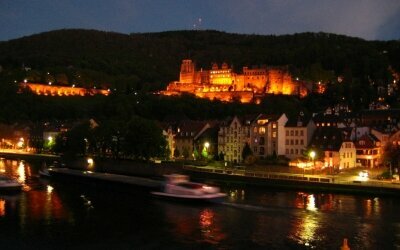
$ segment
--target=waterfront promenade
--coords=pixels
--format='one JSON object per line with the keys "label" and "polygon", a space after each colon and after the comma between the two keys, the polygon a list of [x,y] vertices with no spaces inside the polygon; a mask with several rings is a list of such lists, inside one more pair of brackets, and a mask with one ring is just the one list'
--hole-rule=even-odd
{"label": "waterfront promenade", "polygon": [[[98,167],[89,169],[83,158],[81,161],[73,162],[66,164],[66,168],[59,169],[55,168],[54,173],[59,176],[74,177],[91,181],[106,181],[116,183],[149,187],[156,187],[161,185],[162,174],[181,173],[187,174],[196,179],[213,181],[212,180],[250,185],[307,190],[314,190],[338,192],[350,192],[366,194],[377,194],[400,195],[400,182],[396,181],[380,180],[376,179],[377,173],[383,170],[371,171],[370,178],[361,178],[358,174],[358,170],[351,169],[338,174],[332,175],[321,173],[302,172],[296,169],[292,169],[288,167],[267,166],[261,167],[239,167],[221,168],[210,166],[197,166],[180,164],[168,165],[170,164],[146,163],[147,164],[132,162],[110,161],[104,162],[100,161],[95,163]],[[1,152],[0,157],[16,159],[39,159],[49,161],[56,160],[60,160],[59,156],[49,155],[42,155],[26,154],[11,152]]]}

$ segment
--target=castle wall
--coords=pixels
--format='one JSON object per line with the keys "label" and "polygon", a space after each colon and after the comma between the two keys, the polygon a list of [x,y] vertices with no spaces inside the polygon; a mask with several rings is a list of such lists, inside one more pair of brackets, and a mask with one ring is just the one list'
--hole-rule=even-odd
{"label": "castle wall", "polygon": [[236,74],[225,62],[220,68],[215,62],[212,66],[211,70],[204,70],[196,71],[195,64],[190,60],[183,60],[181,67],[180,77],[179,82],[173,82],[168,85],[167,90],[162,93],[169,94],[183,92],[188,92],[194,94],[199,97],[211,99],[218,99],[224,101],[230,101],[234,99],[243,100],[243,102],[249,102],[249,97],[253,98],[254,94],[262,95],[266,93],[274,94],[295,95],[300,95],[303,97],[307,95],[308,91],[305,87],[298,82],[293,81],[288,69],[283,67],[265,67],[248,69],[248,67],[243,67],[243,74]]}

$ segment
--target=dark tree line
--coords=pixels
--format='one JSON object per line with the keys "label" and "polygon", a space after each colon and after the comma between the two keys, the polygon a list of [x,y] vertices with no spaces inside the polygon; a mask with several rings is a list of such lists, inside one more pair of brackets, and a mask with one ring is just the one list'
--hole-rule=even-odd
{"label": "dark tree line", "polygon": [[88,121],[80,123],[71,129],[64,133],[59,134],[56,140],[53,150],[58,153],[72,156],[93,155],[100,157],[117,158],[123,158],[142,159],[147,160],[153,157],[166,157],[168,153],[167,145],[162,133],[161,129],[155,122],[135,116],[126,122],[120,121],[104,121],[95,126]]}

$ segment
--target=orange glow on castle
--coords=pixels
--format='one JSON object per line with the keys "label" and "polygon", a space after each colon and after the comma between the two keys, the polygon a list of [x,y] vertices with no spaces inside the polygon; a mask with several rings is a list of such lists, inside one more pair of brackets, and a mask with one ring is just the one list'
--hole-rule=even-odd
{"label": "orange glow on castle", "polygon": [[247,103],[253,101],[257,101],[257,97],[261,97],[267,94],[297,95],[301,97],[306,96],[309,92],[304,83],[292,79],[287,67],[267,67],[253,68],[243,67],[242,74],[236,74],[225,62],[219,67],[215,62],[210,70],[197,70],[194,62],[188,58],[182,61],[179,80],[169,83],[165,91],[160,92],[165,95],[178,95],[182,93],[190,93],[202,98],[207,98],[211,100],[215,99],[229,102],[237,99],[243,103]]}
{"label": "orange glow on castle", "polygon": [[110,92],[108,90],[96,89],[89,89],[77,87],[61,86],[48,85],[39,83],[21,83],[21,87],[27,89],[28,89],[37,95],[60,96],[79,96],[96,95],[100,94],[101,95],[109,95]]}

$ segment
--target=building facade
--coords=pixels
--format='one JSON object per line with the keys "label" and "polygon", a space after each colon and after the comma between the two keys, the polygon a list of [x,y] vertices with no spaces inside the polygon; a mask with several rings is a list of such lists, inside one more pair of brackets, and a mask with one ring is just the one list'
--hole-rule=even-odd
{"label": "building facade", "polygon": [[245,148],[246,143],[250,145],[250,126],[252,121],[254,120],[255,116],[251,116],[241,117],[235,116],[235,117],[227,119],[221,123],[219,128],[218,135],[218,152],[224,154],[224,160],[235,163],[239,163],[243,161],[242,157],[242,153],[244,146]]}
{"label": "building facade", "polygon": [[265,158],[265,157],[274,155],[276,156],[285,154],[284,145],[284,127],[288,119],[285,114],[275,115],[260,114],[251,124],[250,129],[250,147],[253,151],[253,155],[261,159]]}
{"label": "building facade", "polygon": [[290,160],[301,158],[305,156],[305,152],[312,138],[314,132],[316,128],[315,123],[310,119],[305,118],[305,117],[301,115],[295,120],[288,121],[285,127],[285,154]]}

